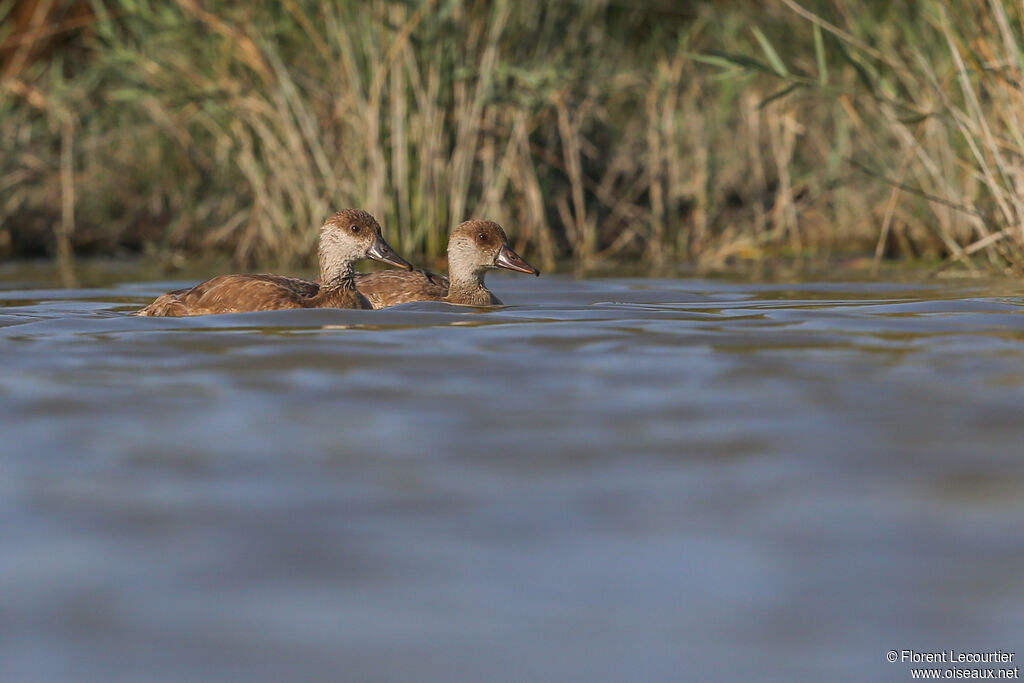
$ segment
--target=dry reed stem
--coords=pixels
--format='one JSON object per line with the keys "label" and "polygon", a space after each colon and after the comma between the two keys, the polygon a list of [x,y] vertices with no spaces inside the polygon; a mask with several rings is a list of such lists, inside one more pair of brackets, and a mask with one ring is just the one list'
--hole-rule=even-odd
{"label": "dry reed stem", "polygon": [[60,122],[61,132],[60,177],[61,189],[61,220],[56,231],[57,263],[63,285],[68,288],[77,287],[77,282],[74,267],[74,256],[72,248],[72,240],[75,230],[75,193],[74,170],[74,133],[72,120],[68,114],[62,117]]}

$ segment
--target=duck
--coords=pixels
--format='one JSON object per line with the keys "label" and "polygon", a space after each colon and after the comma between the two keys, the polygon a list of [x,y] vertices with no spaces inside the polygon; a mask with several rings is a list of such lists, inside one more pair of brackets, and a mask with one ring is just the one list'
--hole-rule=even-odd
{"label": "duck", "polygon": [[185,316],[305,308],[372,309],[372,304],[355,288],[355,262],[367,258],[412,271],[413,266],[396,254],[383,238],[380,225],[372,215],[363,210],[350,208],[337,212],[325,220],[320,231],[318,254],[320,273],[319,283],[290,277],[270,274],[217,276],[196,286],[166,293],[135,314],[142,316]]}
{"label": "duck", "polygon": [[494,306],[503,304],[484,284],[484,277],[488,269],[502,268],[540,276],[540,271],[527,263],[510,247],[504,230],[498,223],[489,220],[473,219],[461,223],[450,235],[447,250],[450,276],[445,277],[426,270],[400,271],[384,271],[355,275],[356,288],[370,301],[374,308],[382,308],[417,301],[441,301],[453,304],[476,306]]}

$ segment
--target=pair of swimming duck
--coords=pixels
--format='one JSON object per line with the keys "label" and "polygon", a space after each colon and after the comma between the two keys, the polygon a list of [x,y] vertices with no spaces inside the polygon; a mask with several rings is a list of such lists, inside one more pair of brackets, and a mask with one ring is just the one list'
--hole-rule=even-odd
{"label": "pair of swimming duck", "polygon": [[[394,252],[382,237],[380,224],[368,212],[356,209],[346,209],[328,217],[321,229],[318,253],[320,270],[320,282],[275,275],[230,275],[218,276],[189,289],[176,290],[161,296],[136,314],[144,316],[183,316],[303,308],[346,308],[361,309],[380,308],[416,301],[434,301],[477,306],[500,305],[501,301],[486,288],[483,277],[488,269],[499,268],[539,275],[539,271],[528,264],[511,248],[502,227],[492,221],[472,220],[462,223],[450,235],[448,247],[449,278],[423,270],[417,270]],[[355,262],[369,258],[406,270],[359,274],[355,272]]]}

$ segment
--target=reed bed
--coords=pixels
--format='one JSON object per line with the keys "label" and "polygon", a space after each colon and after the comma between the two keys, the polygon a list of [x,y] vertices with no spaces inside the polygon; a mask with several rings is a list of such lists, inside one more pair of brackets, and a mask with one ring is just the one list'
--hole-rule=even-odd
{"label": "reed bed", "polygon": [[600,1],[535,3],[426,0],[410,2],[306,0],[240,4],[223,1],[92,0],[87,20],[57,0],[38,0],[39,25],[71,38],[42,56],[7,28],[0,87],[0,254],[144,252],[172,264],[210,251],[228,253],[242,266],[307,263],[321,219],[336,207],[359,205],[379,216],[394,247],[417,258],[442,256],[448,229],[470,216],[488,216],[506,225],[520,249],[545,268],[565,262],[584,269],[640,260],[656,271],[687,262],[707,267],[779,255],[864,254],[947,260],[971,268],[1019,268],[1024,261],[1021,192],[1022,17],[1013,3],[929,0],[909,6],[865,0],[823,2],[651,3],[629,6]]}
{"label": "reed bed", "polygon": [[[814,97],[836,98],[856,131],[858,141],[850,161],[855,168],[889,188],[888,200],[873,209],[879,216],[879,233],[874,254],[876,263],[887,254],[941,256],[974,272],[993,268],[1019,273],[1024,263],[1024,52],[1024,5],[996,0],[963,3],[938,0],[880,8],[875,2],[837,2],[830,12],[817,13],[793,0],[779,0],[811,27],[812,40],[787,46],[788,52],[799,54],[790,67],[770,39],[761,35],[759,62],[731,54],[719,55],[721,65],[773,75],[781,84],[780,96],[801,93]],[[854,84],[833,77],[835,67],[857,74]]]}

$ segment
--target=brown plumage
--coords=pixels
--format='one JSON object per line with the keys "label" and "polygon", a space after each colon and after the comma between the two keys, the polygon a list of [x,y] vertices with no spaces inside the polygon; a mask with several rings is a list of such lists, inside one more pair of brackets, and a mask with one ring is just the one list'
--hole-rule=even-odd
{"label": "brown plumage", "polygon": [[356,261],[369,258],[412,270],[412,266],[396,255],[382,238],[379,224],[368,212],[355,209],[347,209],[330,216],[322,226],[318,253],[321,284],[290,277],[264,274],[256,275],[230,275],[218,276],[189,289],[177,290],[158,297],[154,302],[136,313],[143,316],[182,316],[302,308],[371,308],[370,302],[356,290],[354,279],[354,266]]}
{"label": "brown plumage", "polygon": [[423,270],[407,272],[387,271],[356,275],[356,286],[375,308],[379,308],[417,301],[433,300],[456,304],[481,306],[501,305],[501,301],[483,285],[487,269],[502,268],[539,275],[539,271],[528,264],[509,246],[506,234],[496,222],[481,220],[470,220],[459,225],[450,236],[448,247],[449,278]]}

